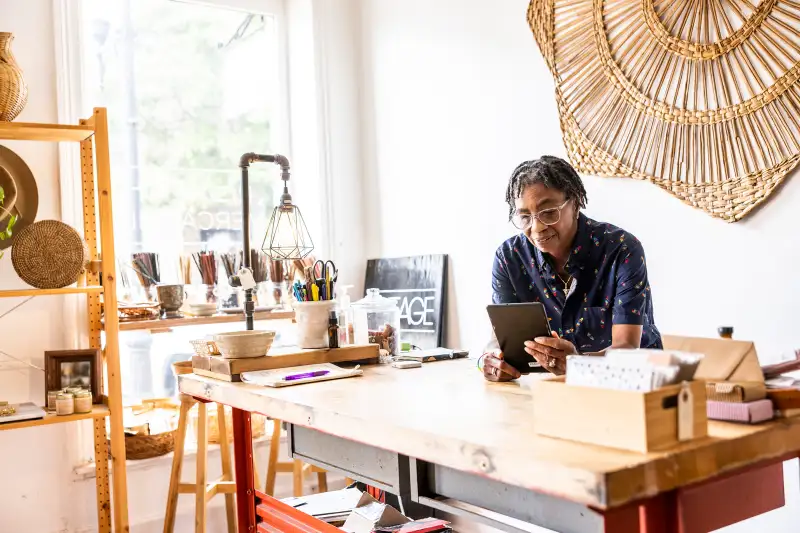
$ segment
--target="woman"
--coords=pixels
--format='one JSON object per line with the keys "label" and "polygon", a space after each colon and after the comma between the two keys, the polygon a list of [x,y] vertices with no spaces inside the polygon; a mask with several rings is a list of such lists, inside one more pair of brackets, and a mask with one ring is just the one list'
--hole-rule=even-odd
{"label": "woman", "polygon": [[[594,221],[580,212],[586,206],[586,191],[578,174],[565,160],[545,155],[541,159],[524,162],[515,169],[508,183],[506,195],[511,221],[522,233],[504,242],[497,250],[493,268],[493,302],[499,303],[540,302],[544,304],[553,333],[553,338],[535,338],[525,343],[525,351],[535,358],[542,367],[557,375],[566,373],[566,356],[572,354],[599,354],[609,348],[662,348],[661,336],[654,323],[652,301],[642,245],[634,236],[612,225]],[[517,370],[503,361],[502,352],[494,351],[484,355],[483,374],[489,381],[509,381],[521,376]]]}

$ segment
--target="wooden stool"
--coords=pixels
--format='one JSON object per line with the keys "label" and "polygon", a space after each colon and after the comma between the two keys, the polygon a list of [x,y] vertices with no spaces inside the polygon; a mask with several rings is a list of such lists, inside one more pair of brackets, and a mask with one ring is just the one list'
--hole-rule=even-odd
{"label": "wooden stool", "polygon": [[[312,472],[317,474],[318,484],[320,492],[327,492],[327,471],[309,464],[304,464],[299,460],[295,459],[291,461],[278,462],[282,421],[273,419],[273,428],[271,437],[267,468],[266,472],[265,493],[274,497],[276,478],[277,473],[293,473],[293,496],[298,497],[303,495],[303,481],[306,474]],[[256,478],[254,481],[257,488],[260,484],[256,468]]]}
{"label": "wooden stool", "polygon": [[[224,406],[217,403],[218,423],[222,469],[222,476],[214,482],[207,483],[208,419],[207,404],[185,395],[181,395],[181,403],[170,481],[163,533],[172,533],[174,530],[179,494],[195,494],[195,533],[206,533],[207,504],[216,494],[225,494],[225,501],[228,533],[236,533],[236,520],[234,498],[236,486],[233,480],[230,449],[225,417]],[[182,464],[189,411],[196,402],[198,406],[197,434],[196,477],[194,483],[181,483]]]}

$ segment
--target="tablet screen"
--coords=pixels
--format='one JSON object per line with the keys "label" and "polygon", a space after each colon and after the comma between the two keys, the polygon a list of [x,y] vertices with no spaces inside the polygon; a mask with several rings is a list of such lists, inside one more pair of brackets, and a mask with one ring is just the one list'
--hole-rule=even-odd
{"label": "tablet screen", "polygon": [[547,372],[536,360],[524,350],[524,343],[538,337],[551,336],[549,322],[543,304],[536,302],[529,303],[493,304],[486,307],[498,344],[503,352],[505,361],[522,373],[541,372]]}

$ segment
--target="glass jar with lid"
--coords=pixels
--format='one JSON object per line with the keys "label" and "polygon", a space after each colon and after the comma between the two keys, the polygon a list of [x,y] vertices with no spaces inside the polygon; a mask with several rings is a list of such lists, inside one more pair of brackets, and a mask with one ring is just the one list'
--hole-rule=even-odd
{"label": "glass jar with lid", "polygon": [[59,416],[73,415],[75,411],[74,394],[67,392],[63,391],[58,394],[56,401],[56,414]]}
{"label": "glass jar with lid", "polygon": [[92,393],[87,390],[83,389],[79,391],[74,393],[74,409],[75,413],[80,414],[84,414],[92,412]]}
{"label": "glass jar with lid", "polygon": [[381,296],[379,289],[373,288],[367,290],[366,297],[352,304],[355,344],[378,344],[382,350],[386,350],[391,355],[398,355],[400,348],[399,332],[400,328],[400,310],[395,300]]}

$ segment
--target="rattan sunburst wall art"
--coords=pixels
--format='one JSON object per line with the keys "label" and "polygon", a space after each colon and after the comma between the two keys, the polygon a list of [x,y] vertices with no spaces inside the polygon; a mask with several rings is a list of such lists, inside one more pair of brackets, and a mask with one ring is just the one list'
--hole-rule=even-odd
{"label": "rattan sunburst wall art", "polygon": [[581,172],[604,176],[621,176],[650,181],[689,204],[730,223],[740,220],[768,198],[800,159],[800,0],[682,0],[531,0],[527,18],[540,49],[554,77],[564,140],[571,162]]}

